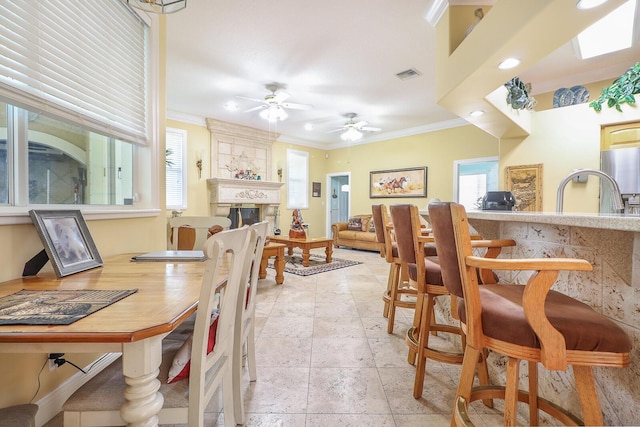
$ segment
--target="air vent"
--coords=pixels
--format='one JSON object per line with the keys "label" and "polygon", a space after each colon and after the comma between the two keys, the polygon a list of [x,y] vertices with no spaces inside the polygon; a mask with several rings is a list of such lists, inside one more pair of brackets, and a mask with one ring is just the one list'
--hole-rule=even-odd
{"label": "air vent", "polygon": [[410,79],[418,76],[422,74],[418,71],[414,69],[409,69],[404,71],[403,71],[396,74],[396,75],[399,79],[404,80]]}

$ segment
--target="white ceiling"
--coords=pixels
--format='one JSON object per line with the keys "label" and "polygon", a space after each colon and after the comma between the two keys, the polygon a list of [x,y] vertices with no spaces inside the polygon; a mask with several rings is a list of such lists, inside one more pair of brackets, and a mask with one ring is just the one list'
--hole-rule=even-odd
{"label": "white ceiling", "polygon": [[[345,114],[352,112],[382,131],[368,134],[360,141],[369,142],[446,127],[463,121],[435,104],[434,28],[423,18],[435,0],[325,0],[319,3],[296,0],[246,1],[190,0],[185,10],[167,16],[167,108],[169,117],[184,120],[211,118],[280,133],[280,140],[330,150],[346,145],[334,131],[347,121]],[[623,72],[640,58],[638,45],[624,52],[586,61],[578,61],[570,43],[540,63],[520,75],[523,81],[532,83],[534,94],[615,77]],[[290,95],[289,102],[312,105],[310,111],[288,110],[289,118],[274,125],[259,117],[259,111],[244,112],[261,104],[237,96],[263,99],[269,92],[264,86],[270,83],[279,83]],[[402,81],[395,74],[411,68],[418,70],[422,75]],[[237,112],[226,111],[225,104],[232,101],[240,105]],[[305,123],[313,123],[311,132],[304,129]],[[459,0],[467,4],[478,2]]]}

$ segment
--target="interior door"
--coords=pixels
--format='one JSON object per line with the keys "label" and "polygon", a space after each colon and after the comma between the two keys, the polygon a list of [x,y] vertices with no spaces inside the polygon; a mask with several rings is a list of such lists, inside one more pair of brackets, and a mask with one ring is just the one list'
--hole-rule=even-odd
{"label": "interior door", "polygon": [[331,224],[338,222],[347,222],[349,217],[350,197],[350,173],[344,173],[342,174],[332,174],[328,175],[328,182],[327,186],[329,190],[327,194],[327,236],[332,236],[331,231]]}

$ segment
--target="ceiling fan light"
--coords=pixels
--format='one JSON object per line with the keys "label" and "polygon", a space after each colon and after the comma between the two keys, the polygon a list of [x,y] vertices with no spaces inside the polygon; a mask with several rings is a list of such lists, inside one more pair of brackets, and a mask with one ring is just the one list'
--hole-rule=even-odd
{"label": "ceiling fan light", "polygon": [[340,135],[341,139],[345,140],[346,141],[354,141],[359,140],[364,135],[354,127],[349,127],[347,130]]}
{"label": "ceiling fan light", "polygon": [[607,0],[578,0],[577,3],[576,7],[579,9],[584,10],[594,8],[606,3]]}
{"label": "ceiling fan light", "polygon": [[127,4],[134,8],[157,14],[167,14],[174,13],[183,9],[186,8],[187,0],[126,0]]}
{"label": "ceiling fan light", "polygon": [[265,109],[260,112],[260,117],[271,122],[281,121],[285,120],[288,116],[286,112],[281,106],[277,105],[271,105]]}

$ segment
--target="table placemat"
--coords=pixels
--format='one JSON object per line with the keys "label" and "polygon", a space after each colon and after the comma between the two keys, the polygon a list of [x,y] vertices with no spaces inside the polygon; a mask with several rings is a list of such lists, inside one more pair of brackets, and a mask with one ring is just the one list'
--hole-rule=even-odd
{"label": "table placemat", "polygon": [[124,290],[23,290],[0,298],[0,325],[68,325],[86,316],[112,304],[136,292],[138,289]]}

